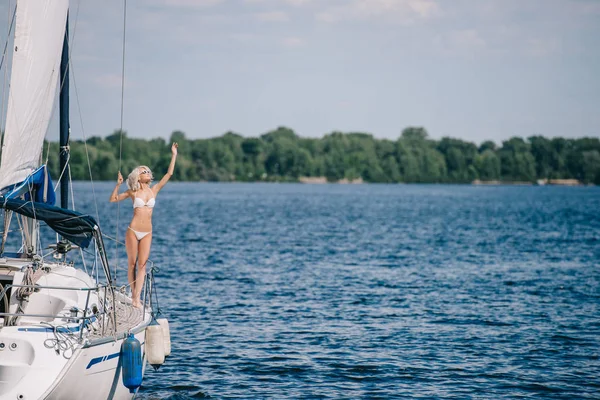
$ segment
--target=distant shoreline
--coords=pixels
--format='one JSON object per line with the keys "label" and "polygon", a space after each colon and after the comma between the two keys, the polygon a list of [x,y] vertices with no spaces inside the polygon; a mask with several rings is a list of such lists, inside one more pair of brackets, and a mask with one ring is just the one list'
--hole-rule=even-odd
{"label": "distant shoreline", "polygon": [[535,182],[519,181],[507,181],[491,180],[489,181],[475,180],[470,184],[477,185],[528,185],[543,186],[547,185],[552,186],[596,186],[592,184],[587,185],[583,183],[576,179],[540,179]]}
{"label": "distant shoreline", "polygon": [[[458,185],[481,186],[552,186],[575,187],[582,187],[599,186],[591,183],[586,184],[573,179],[559,179],[555,180],[546,180],[535,182],[513,181],[501,181],[495,180],[487,181],[475,180],[471,182],[465,182],[461,183],[453,182],[407,182],[383,183],[389,185]],[[261,183],[282,184],[287,183],[309,185],[376,185],[381,183],[376,183],[366,182],[361,178],[351,180],[345,179],[334,181],[328,181],[326,177],[300,177],[297,181],[289,180],[267,180],[245,181],[240,180],[218,181],[197,180],[175,181],[171,181],[178,183],[216,183],[237,184],[242,183],[246,184]],[[113,181],[102,180],[98,180],[94,183],[108,183]],[[74,182],[90,182],[87,180],[74,180]]]}
{"label": "distant shoreline", "polygon": [[[179,155],[172,179],[179,181],[214,181],[302,182],[308,184],[336,183],[343,184],[378,183],[445,183],[491,185],[532,185],[553,184],[569,186],[592,183],[600,186],[600,138],[586,137],[574,139],[533,136],[527,138],[513,137],[499,145],[489,141],[477,144],[450,137],[431,139],[424,128],[411,126],[404,129],[396,140],[377,139],[371,134],[356,132],[332,132],[320,138],[301,137],[291,129],[282,126],[257,137],[245,137],[232,132],[208,139],[188,139],[182,131],[173,132],[169,141],[179,143]],[[115,180],[119,168],[123,176],[141,164],[150,166],[158,176],[168,169],[170,146],[165,140],[128,138],[124,132],[117,131],[103,138],[94,136],[86,142],[74,140],[70,143],[71,161],[71,176],[76,180],[86,180],[91,176],[99,180]],[[49,142],[48,163],[51,177],[61,176],[58,143]],[[573,177],[577,182],[569,182]]]}
{"label": "distant shoreline", "polygon": [[[585,184],[575,179],[549,179],[537,180],[536,182],[518,181],[507,181],[493,180],[485,181],[476,179],[470,183],[465,183],[463,184],[478,185],[495,185],[518,186],[543,186],[547,185],[552,186],[586,186]],[[326,177],[320,176],[322,177],[300,177],[298,181],[299,183],[310,184],[362,184],[366,183],[361,177],[352,180],[344,179],[336,181],[328,181]],[[402,182],[400,184],[408,184]],[[455,183],[447,183],[450,184],[457,184]]]}

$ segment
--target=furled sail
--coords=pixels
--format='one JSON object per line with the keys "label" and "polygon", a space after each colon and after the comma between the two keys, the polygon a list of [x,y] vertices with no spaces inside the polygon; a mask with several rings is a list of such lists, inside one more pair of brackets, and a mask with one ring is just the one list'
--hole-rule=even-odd
{"label": "furled sail", "polygon": [[55,231],[72,242],[86,249],[96,233],[101,241],[101,233],[96,221],[92,216],[72,210],[56,207],[48,204],[16,199],[6,198],[0,195],[0,208],[13,211],[29,218],[34,218],[45,223]]}
{"label": "furled sail", "polygon": [[43,143],[52,113],[59,78],[61,53],[65,33],[68,5],[68,0],[19,0],[17,4],[14,45],[5,133],[0,166],[0,189],[25,180],[29,174],[39,167]]}

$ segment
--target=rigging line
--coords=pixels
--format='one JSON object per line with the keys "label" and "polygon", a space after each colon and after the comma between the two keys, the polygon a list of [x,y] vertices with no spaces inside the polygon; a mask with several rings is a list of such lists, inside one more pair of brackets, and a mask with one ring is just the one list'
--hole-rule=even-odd
{"label": "rigging line", "polygon": [[[70,51],[69,53],[71,53],[72,49],[74,48],[75,34],[77,30],[77,26],[79,11],[81,1],[79,0],[77,3],[76,11],[75,15],[75,19],[72,32],[71,35],[71,42],[69,47]],[[70,62],[70,58],[69,56],[69,60]]]}
{"label": "rigging line", "polygon": [[[37,227],[38,233],[38,237],[39,235],[39,225],[36,225],[37,221],[37,215],[35,207],[35,199],[33,191],[33,182],[29,182],[28,185],[28,190],[32,207],[33,215],[31,226],[31,230],[30,235],[29,242],[31,246],[35,246],[34,242],[33,244],[33,239],[37,239],[35,236],[34,233]],[[36,251],[37,253],[37,248]]]}
{"label": "rigging line", "polygon": [[[71,39],[67,38],[69,45],[68,55],[67,62],[69,66],[68,70],[70,70],[72,66],[72,62],[71,62],[75,39],[75,34],[76,34],[78,18],[80,1],[78,1],[75,16],[75,20],[73,24],[73,27],[71,35]],[[59,92],[62,91],[63,86],[64,86],[66,75],[67,72],[65,70],[65,74],[62,78],[64,79],[62,79],[60,87]]]}
{"label": "rigging line", "polygon": [[[73,187],[72,183],[72,179],[70,178],[70,183],[69,188],[70,186],[71,195],[72,209],[75,210],[75,203],[74,199],[75,199]],[[85,260],[85,258],[83,252],[83,250],[80,246],[80,254],[81,258],[86,274],[88,273],[87,266]],[[70,165],[69,163],[69,177],[71,177],[72,177]],[[89,158],[88,160],[88,165],[89,163]]]}
{"label": "rigging line", "polygon": [[22,223],[21,216],[17,216],[17,218],[19,229],[21,232],[21,240],[22,244],[21,245],[21,249],[25,248],[24,247],[24,243],[28,243],[27,242],[29,236],[27,230],[23,224],[22,226]]}
{"label": "rigging line", "polygon": [[122,155],[123,126],[124,106],[124,91],[125,69],[125,58],[126,50],[125,46],[126,42],[126,14],[127,0],[124,0],[124,6],[123,10],[124,14],[123,21],[123,31],[122,54],[122,68],[121,91],[121,97],[120,130],[120,138],[119,161],[119,170],[121,169]]}
{"label": "rigging line", "polygon": [[20,230],[18,229],[11,229],[9,230],[0,232],[0,235],[6,233],[18,232]]}
{"label": "rigging line", "polygon": [[104,233],[102,233],[102,236],[106,238],[111,241],[115,242],[117,244],[123,245],[124,247],[125,243],[124,242],[118,241],[118,239]]}
{"label": "rigging line", "polygon": [[[161,313],[159,302],[159,299],[155,283],[155,279],[154,272],[152,269],[151,274],[151,278],[152,282],[151,291],[152,292],[153,292],[155,296],[156,304],[157,315],[160,315]],[[151,292],[150,297],[152,303],[152,294]]]}
{"label": "rigging line", "polygon": [[[120,122],[120,134],[119,157],[119,166],[118,171],[121,172],[122,162],[122,154],[123,132],[124,99],[125,64],[126,45],[126,31],[127,9],[127,0],[124,0],[123,5],[123,29],[122,52],[122,68],[121,91],[121,99]],[[117,202],[117,210],[116,233],[116,240],[118,243],[118,237],[120,213],[120,202]],[[119,260],[118,255],[118,246],[115,245],[115,284],[116,286],[117,274],[117,269]]]}
{"label": "rigging line", "polygon": [[99,281],[99,277],[98,258],[98,246],[97,246],[95,241],[93,241],[94,251],[94,264],[92,272],[93,273],[95,268],[96,276],[96,283],[97,285]]}
{"label": "rigging line", "polygon": [[71,171],[70,164],[68,164],[69,176],[69,184],[71,199],[72,206],[72,210],[75,210],[74,194],[71,175]]}
{"label": "rigging line", "polygon": [[[54,187],[54,192],[57,189],[60,183],[67,166],[69,165],[71,155],[69,150],[68,155],[67,162],[63,168],[59,177],[59,178]],[[67,148],[70,146],[66,146]]]}
{"label": "rigging line", "polygon": [[86,154],[87,160],[88,168],[94,201],[95,208],[97,220],[98,225],[100,226],[100,222],[98,206],[95,190],[94,182],[92,173],[91,164],[87,142],[81,110],[77,86],[74,69],[72,69],[73,66],[71,65],[71,73],[73,77],[73,82],[76,100],[83,138],[84,140],[84,146]]}
{"label": "rigging line", "polygon": [[[75,36],[77,29],[80,1],[78,1],[76,9],[75,18],[71,35],[71,40],[67,36],[67,41],[69,44],[68,54],[67,61],[68,67],[65,73],[62,77],[63,78],[60,82],[59,94],[61,92],[65,83],[68,71],[70,71],[72,67],[72,61],[71,63],[72,54],[74,46]],[[56,103],[52,110],[52,117],[56,111]],[[68,138],[70,141],[70,124],[69,126]],[[68,148],[65,150],[69,151],[69,159],[70,157],[70,149]],[[67,34],[65,31],[65,35]],[[61,174],[62,177],[62,171]]]}
{"label": "rigging line", "polygon": [[[67,36],[67,40],[69,43],[69,50],[67,62],[69,67],[67,70],[70,71],[72,68],[72,64],[71,59],[74,46],[75,36],[77,29],[80,1],[78,1],[77,4],[75,16],[75,20],[73,26],[70,42]],[[65,75],[60,83],[59,94],[62,90],[64,85],[66,80],[65,80],[67,72],[65,70]],[[46,160],[46,165],[48,161],[48,156],[50,148],[50,142],[49,142],[47,155]],[[52,117],[56,111],[56,103],[52,110]],[[70,136],[70,125],[69,127],[69,138]],[[64,169],[61,173],[61,178],[64,171]],[[70,157],[70,151],[69,152],[69,159]],[[68,147],[67,150],[70,150]]]}
{"label": "rigging line", "polygon": [[[25,246],[28,243],[34,245],[32,240],[33,238],[33,230],[36,228],[32,222],[31,232],[25,222],[27,217],[23,217],[23,225],[21,225],[21,218],[17,217],[18,224],[21,231],[22,237],[22,249],[29,251],[29,249],[26,249]],[[28,193],[31,199],[33,199],[32,188],[32,183],[28,183]],[[34,202],[35,201],[31,200],[33,213],[33,217],[32,220],[36,220],[36,212]],[[37,228],[39,229],[39,225]]]}

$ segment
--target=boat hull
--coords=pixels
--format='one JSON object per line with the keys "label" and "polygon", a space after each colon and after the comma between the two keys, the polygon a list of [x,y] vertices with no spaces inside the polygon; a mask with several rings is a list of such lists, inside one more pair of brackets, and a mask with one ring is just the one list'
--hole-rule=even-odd
{"label": "boat hull", "polygon": [[[51,349],[46,348],[43,342],[50,336],[44,333],[31,332],[24,341],[21,333],[19,338],[18,349],[14,351],[7,349],[2,351],[10,354],[22,349],[24,355],[18,361],[16,357],[10,360],[0,354],[0,385],[4,378],[13,380],[18,379],[18,384],[0,395],[0,400],[29,399],[61,400],[78,399],[100,400],[111,399],[131,399],[136,395],[123,385],[120,351],[124,338],[109,338],[96,344],[78,347],[68,360]],[[7,334],[5,329],[0,336],[0,342],[5,342],[8,346],[16,341],[18,336]],[[144,353],[145,327],[134,334],[142,345],[142,352],[144,359],[143,374],[145,370],[145,357]],[[15,376],[18,372],[22,376]]]}

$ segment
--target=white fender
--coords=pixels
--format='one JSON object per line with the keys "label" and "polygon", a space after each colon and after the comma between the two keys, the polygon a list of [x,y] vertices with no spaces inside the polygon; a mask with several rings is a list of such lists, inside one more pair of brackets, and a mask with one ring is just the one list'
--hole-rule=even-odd
{"label": "white fender", "polygon": [[164,349],[165,357],[169,356],[171,352],[170,330],[168,320],[165,318],[160,318],[156,320],[160,325],[162,327],[164,342]]}
{"label": "white fender", "polygon": [[164,363],[165,354],[164,347],[164,341],[162,327],[158,323],[154,323],[147,326],[146,330],[145,349],[146,353],[148,362],[155,368],[157,368]]}

